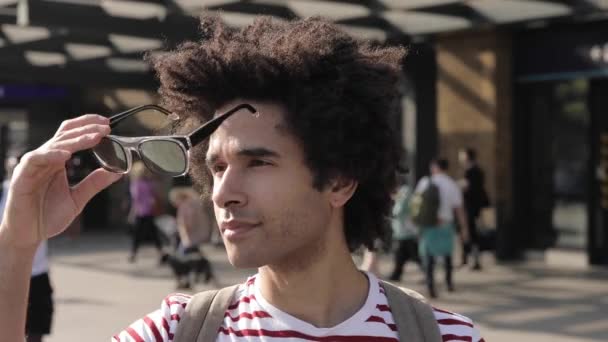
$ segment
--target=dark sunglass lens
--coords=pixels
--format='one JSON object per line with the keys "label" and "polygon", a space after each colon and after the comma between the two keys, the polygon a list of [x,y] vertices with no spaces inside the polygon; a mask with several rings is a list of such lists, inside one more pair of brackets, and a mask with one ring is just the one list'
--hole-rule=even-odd
{"label": "dark sunglass lens", "polygon": [[104,137],[97,146],[93,147],[93,152],[96,157],[105,169],[115,172],[127,172],[128,166],[127,157],[125,151],[120,144],[106,137]]}
{"label": "dark sunglass lens", "polygon": [[166,140],[151,140],[142,143],[139,148],[141,157],[148,168],[157,173],[173,176],[178,176],[184,173],[186,171],[187,159],[185,152],[177,142]]}

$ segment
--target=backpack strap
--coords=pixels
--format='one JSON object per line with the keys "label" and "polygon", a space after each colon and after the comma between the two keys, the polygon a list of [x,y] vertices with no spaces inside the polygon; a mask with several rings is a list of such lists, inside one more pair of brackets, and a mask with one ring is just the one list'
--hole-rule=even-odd
{"label": "backpack strap", "polygon": [[181,318],[173,342],[215,341],[217,338],[218,330],[224,318],[225,313],[238,286],[238,284],[218,290],[212,290],[201,292],[192,297],[188,303]]}
{"label": "backpack strap", "polygon": [[433,308],[427,303],[422,295],[412,290],[398,287],[382,280],[380,285],[384,288],[392,314],[396,324],[400,341],[419,342],[443,342],[439,327],[433,312]]}

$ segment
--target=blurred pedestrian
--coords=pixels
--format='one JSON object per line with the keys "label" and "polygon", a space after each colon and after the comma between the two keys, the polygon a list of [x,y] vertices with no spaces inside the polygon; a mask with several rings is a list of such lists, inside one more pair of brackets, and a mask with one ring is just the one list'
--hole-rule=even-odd
{"label": "blurred pedestrian", "polygon": [[475,150],[471,148],[466,148],[459,151],[458,158],[465,170],[464,177],[461,181],[468,225],[468,233],[469,239],[467,242],[463,241],[462,246],[462,265],[467,265],[470,253],[473,257],[473,264],[472,269],[477,270],[481,270],[480,253],[480,235],[478,229],[477,223],[482,209],[489,206],[489,198],[484,185],[484,173],[477,163],[477,154]]}
{"label": "blurred pedestrian", "polygon": [[129,215],[129,220],[133,227],[132,234],[132,243],[131,252],[129,258],[129,262],[135,262],[138,250],[142,243],[147,242],[152,242],[158,250],[160,259],[160,263],[164,263],[167,257],[163,250],[158,230],[158,228],[155,223],[155,217],[159,214],[160,198],[156,191],[154,183],[148,170],[142,162],[138,161],[133,164],[130,176],[130,181],[129,188],[131,199],[131,207]]}
{"label": "blurred pedestrian", "polygon": [[[417,200],[412,199],[414,205],[418,202],[414,220],[420,230],[419,252],[425,267],[427,288],[430,296],[436,299],[437,295],[434,279],[434,267],[438,258],[443,259],[445,270],[445,281],[449,292],[454,291],[452,258],[454,241],[454,236],[456,229],[455,225],[456,219],[462,227],[467,227],[466,216],[464,212],[462,193],[455,181],[446,173],[449,165],[447,159],[434,159],[430,165],[431,176],[422,178],[416,187]],[[464,241],[468,241],[467,230],[463,228],[461,232]]]}
{"label": "blurred pedestrian", "polygon": [[211,264],[201,250],[200,245],[210,241],[211,234],[214,229],[214,218],[209,207],[191,187],[187,186],[173,187],[169,195],[171,204],[176,208],[176,218],[178,237],[178,242],[176,250],[169,257],[169,263],[177,279],[178,289],[190,289],[193,277],[195,281],[202,275],[204,278],[205,282],[215,281]]}
{"label": "blurred pedestrian", "polygon": [[363,252],[363,255],[360,267],[361,271],[370,272],[377,276],[379,275],[379,269],[378,250],[372,250],[365,248]]}
{"label": "blurred pedestrian", "polygon": [[[31,274],[29,289],[26,322],[26,342],[41,342],[44,335],[50,335],[54,310],[54,304],[52,295],[53,291],[50,280],[49,273],[49,266],[47,241],[45,240],[37,248],[34,256]],[[10,157],[5,160],[6,177],[2,184],[2,194],[0,198],[0,221],[2,221],[4,210],[6,203],[12,174],[15,167],[18,163],[20,157]]]}
{"label": "blurred pedestrian", "polygon": [[412,221],[410,215],[409,204],[413,191],[408,185],[402,185],[394,196],[395,202],[393,207],[392,218],[393,239],[399,243],[394,253],[394,267],[389,279],[393,281],[400,281],[406,261],[413,261],[419,265],[421,263],[418,251],[418,229]]}
{"label": "blurred pedestrian", "polygon": [[[66,164],[66,169],[67,177],[69,184],[73,185],[78,183],[83,180],[90,171],[85,168],[82,161],[81,156],[75,155],[71,158],[70,158]],[[64,233],[65,236],[67,236],[71,239],[75,239],[80,235],[82,228],[82,213],[80,213],[72,222],[68,227]]]}

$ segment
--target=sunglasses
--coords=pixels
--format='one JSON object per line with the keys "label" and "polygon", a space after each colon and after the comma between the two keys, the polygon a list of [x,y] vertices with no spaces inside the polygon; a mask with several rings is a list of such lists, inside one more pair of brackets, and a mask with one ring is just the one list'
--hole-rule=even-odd
{"label": "sunglasses", "polygon": [[[105,136],[92,150],[93,154],[104,169],[116,173],[126,174],[132,169],[132,154],[135,153],[148,169],[157,174],[175,177],[183,176],[189,171],[189,150],[209,137],[220,125],[226,119],[238,111],[245,109],[252,114],[256,114],[256,109],[248,104],[241,104],[233,108],[209,121],[188,135],[128,137],[112,135]],[[157,111],[171,118],[176,115],[159,106],[153,105],[143,105],[117,114],[110,117],[110,127],[114,128],[118,123],[138,113],[146,111]]]}

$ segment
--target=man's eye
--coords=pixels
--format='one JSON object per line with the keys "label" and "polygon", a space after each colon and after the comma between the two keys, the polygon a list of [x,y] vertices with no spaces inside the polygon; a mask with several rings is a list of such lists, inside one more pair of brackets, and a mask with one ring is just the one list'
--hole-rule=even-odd
{"label": "man's eye", "polygon": [[255,167],[262,166],[271,165],[270,163],[263,160],[259,160],[255,159],[250,161],[249,164],[250,167]]}
{"label": "man's eye", "polygon": [[216,173],[222,172],[226,169],[225,165],[217,164],[216,164],[212,166],[211,167],[210,169],[213,174],[218,174]]}

